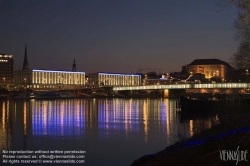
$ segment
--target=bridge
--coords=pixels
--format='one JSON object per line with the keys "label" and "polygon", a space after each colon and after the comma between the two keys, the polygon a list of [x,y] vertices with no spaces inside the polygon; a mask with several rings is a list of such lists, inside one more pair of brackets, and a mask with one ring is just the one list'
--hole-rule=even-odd
{"label": "bridge", "polygon": [[143,90],[164,90],[164,96],[167,97],[169,96],[169,91],[172,90],[177,90],[196,89],[246,89],[250,88],[250,83],[212,83],[214,84],[211,83],[207,84],[177,84],[159,85],[155,85],[137,86],[131,86],[117,87],[113,87],[113,91],[124,91]]}

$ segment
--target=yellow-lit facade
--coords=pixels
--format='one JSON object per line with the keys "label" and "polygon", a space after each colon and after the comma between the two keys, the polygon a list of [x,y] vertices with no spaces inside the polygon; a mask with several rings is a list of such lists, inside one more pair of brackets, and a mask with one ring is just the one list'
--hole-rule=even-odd
{"label": "yellow-lit facade", "polygon": [[232,67],[231,67],[228,65],[216,63],[213,63],[207,64],[205,60],[204,63],[197,64],[189,64],[187,69],[188,71],[188,73],[192,74],[199,73],[204,74],[206,79],[209,79],[213,77],[220,77],[222,82],[226,82],[229,81],[229,77],[231,70],[232,72]]}
{"label": "yellow-lit facade", "polygon": [[88,81],[89,85],[96,86],[137,86],[141,85],[141,75],[131,74],[124,74],[106,73],[97,73],[93,74],[89,74],[88,77]]}
{"label": "yellow-lit facade", "polygon": [[67,89],[82,88],[85,84],[85,72],[78,72],[64,71],[44,70],[38,70],[32,69],[34,70],[20,70],[14,71],[14,80],[15,86],[16,88],[20,88],[37,89],[37,90],[42,89]]}

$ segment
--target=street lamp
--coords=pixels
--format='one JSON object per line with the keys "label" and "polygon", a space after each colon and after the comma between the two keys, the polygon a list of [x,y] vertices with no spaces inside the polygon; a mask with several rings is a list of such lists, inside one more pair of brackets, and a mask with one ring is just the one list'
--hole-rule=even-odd
{"label": "street lamp", "polygon": [[248,84],[248,77],[249,73],[248,69],[246,69],[246,74],[247,80],[246,80]]}
{"label": "street lamp", "polygon": [[26,78],[24,78],[24,83],[25,81],[24,88],[26,92]]}
{"label": "street lamp", "polygon": [[5,86],[5,76],[3,79],[3,86]]}
{"label": "street lamp", "polygon": [[147,75],[145,75],[145,77],[143,81],[144,83],[144,85],[146,85],[147,79]]}

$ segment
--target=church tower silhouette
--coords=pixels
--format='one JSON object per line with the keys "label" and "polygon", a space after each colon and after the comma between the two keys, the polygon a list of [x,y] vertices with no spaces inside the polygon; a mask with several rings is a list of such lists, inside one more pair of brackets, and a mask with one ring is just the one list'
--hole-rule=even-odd
{"label": "church tower silhouette", "polygon": [[74,59],[72,67],[72,71],[76,72],[76,68],[75,59]]}
{"label": "church tower silhouette", "polygon": [[29,67],[27,55],[27,48],[25,43],[25,52],[24,57],[23,66],[22,70],[29,70]]}

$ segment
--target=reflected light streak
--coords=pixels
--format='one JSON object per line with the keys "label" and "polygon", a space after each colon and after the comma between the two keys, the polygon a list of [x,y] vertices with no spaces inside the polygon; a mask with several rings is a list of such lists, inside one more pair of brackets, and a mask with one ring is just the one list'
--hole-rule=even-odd
{"label": "reflected light streak", "polygon": [[[60,125],[60,130],[61,128],[60,132],[61,132],[63,136],[64,134],[64,129],[63,131],[64,121],[64,117],[63,119],[65,112],[65,104],[63,100],[62,102],[58,102],[58,107],[56,107],[56,110],[54,114],[55,117],[58,113],[60,118],[59,121],[60,121],[59,124],[57,123],[56,125]],[[58,122],[58,120],[56,121]],[[62,109],[59,109],[60,108]]]}
{"label": "reflected light streak", "polygon": [[25,137],[27,134],[27,102],[24,102],[23,112],[24,110],[23,115],[24,113],[23,117],[23,121],[24,129],[23,127],[24,132],[23,130]]}
{"label": "reflected light streak", "polygon": [[[125,111],[124,109],[125,113],[125,126],[126,136],[128,139],[129,126],[129,122],[130,116],[129,112],[130,112],[129,108],[129,104],[126,103],[125,104]],[[132,101],[130,99],[129,103]]]}
{"label": "reflected light streak", "polygon": [[9,106],[9,101],[8,99],[6,103],[7,107],[6,108],[8,116],[9,118],[9,111],[10,113]]}
{"label": "reflected light streak", "polygon": [[194,134],[194,129],[193,124],[193,120],[191,120],[189,122],[190,134],[191,138]]}
{"label": "reflected light streak", "polygon": [[7,132],[5,131],[6,123],[5,119],[7,119],[6,116],[5,102],[3,102],[2,105],[2,127],[3,133]]}
{"label": "reflected light streak", "polygon": [[166,104],[166,111],[167,113],[166,117],[167,115],[166,120],[166,124],[167,138],[166,138],[169,144],[170,132],[170,112],[169,101],[170,103],[169,99],[164,99],[164,101]]}
{"label": "reflected light streak", "polygon": [[0,137],[1,135],[0,144],[0,152],[2,152],[2,150],[9,150],[11,145],[11,129],[12,129],[10,125],[8,125],[12,122],[11,121],[9,114],[9,101],[2,101],[0,102],[1,104],[1,109],[2,107],[1,112],[2,110],[1,115],[2,117],[0,127],[1,125],[0,132]]}
{"label": "reflected light streak", "polygon": [[148,142],[148,115],[149,117],[148,111],[147,102],[145,99],[143,102],[143,117],[144,131],[144,138],[145,142]]}
{"label": "reflected light streak", "polygon": [[74,120],[76,124],[78,130],[80,126],[80,111],[79,106],[80,108],[80,103],[78,99],[77,101],[73,101],[73,110],[76,110],[75,114],[75,118],[77,119]]}
{"label": "reflected light streak", "polygon": [[162,125],[160,126],[165,127],[166,127],[166,132],[168,136],[169,132],[168,134],[169,130],[169,106],[168,108],[169,99],[164,99],[162,100],[161,100],[159,104],[160,104],[160,122]]}
{"label": "reflected light streak", "polygon": [[46,121],[47,117],[47,113],[51,110],[48,109],[48,101],[47,101],[43,103],[42,116],[41,118],[43,127],[44,128],[43,133],[44,131],[43,135],[46,135],[47,133],[47,119]]}
{"label": "reflected light streak", "polygon": [[132,131],[132,122],[134,119],[134,117],[132,117],[132,101],[133,103],[132,99],[128,101],[130,102],[127,104],[127,107],[124,107],[128,109],[124,111],[128,112],[128,116],[129,115],[126,122],[127,123],[129,127],[129,131]]}
{"label": "reflected light streak", "polygon": [[159,115],[158,113],[159,119],[159,123],[161,123],[165,126],[166,125],[167,113],[167,102],[166,104],[164,99],[163,101],[162,98],[158,105],[159,107]]}
{"label": "reflected light streak", "polygon": [[16,102],[14,105],[15,116],[14,114],[15,120],[16,122]]}

